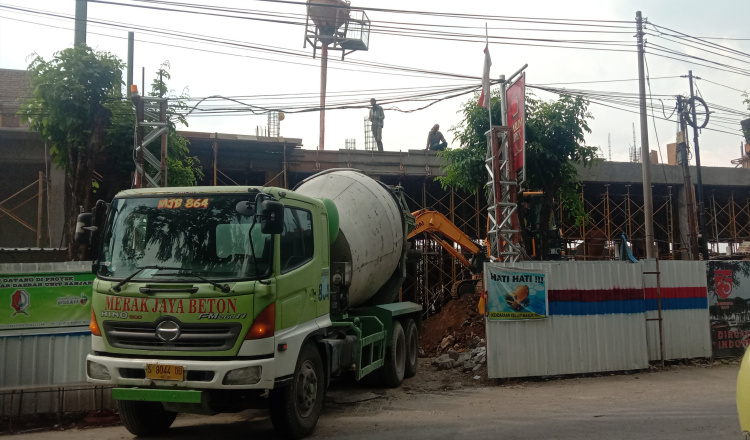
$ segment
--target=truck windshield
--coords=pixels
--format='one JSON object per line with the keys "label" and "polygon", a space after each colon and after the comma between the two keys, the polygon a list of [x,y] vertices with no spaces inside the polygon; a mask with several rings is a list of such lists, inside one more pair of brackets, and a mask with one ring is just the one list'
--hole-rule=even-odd
{"label": "truck windshield", "polygon": [[[163,197],[122,198],[113,201],[104,231],[97,273],[101,277],[119,279],[125,278],[144,266],[161,266],[178,267],[212,280],[238,280],[262,278],[269,275],[272,267],[272,236],[260,232],[260,221],[252,228],[253,217],[240,215],[236,210],[237,202],[249,200],[247,194],[219,195],[211,194],[191,196]],[[158,281],[196,279],[175,273],[169,278],[157,274]],[[133,280],[154,278],[156,270],[144,270],[135,276]]]}

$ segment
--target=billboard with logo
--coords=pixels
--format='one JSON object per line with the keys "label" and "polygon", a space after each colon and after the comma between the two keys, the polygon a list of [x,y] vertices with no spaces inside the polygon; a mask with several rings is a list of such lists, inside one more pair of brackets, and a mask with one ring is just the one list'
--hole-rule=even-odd
{"label": "billboard with logo", "polygon": [[79,273],[67,272],[61,273],[6,274],[0,275],[0,331],[7,330],[34,329],[60,327],[87,326],[91,317],[90,300],[94,275],[90,273]]}
{"label": "billboard with logo", "polygon": [[708,261],[707,266],[707,279],[709,310],[711,325],[712,352],[714,357],[741,356],[750,343],[750,261]]}

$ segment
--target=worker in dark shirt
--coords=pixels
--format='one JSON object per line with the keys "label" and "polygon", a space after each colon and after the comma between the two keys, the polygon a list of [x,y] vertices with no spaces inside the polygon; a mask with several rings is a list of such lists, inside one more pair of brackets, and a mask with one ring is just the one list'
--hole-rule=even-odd
{"label": "worker in dark shirt", "polygon": [[377,145],[378,151],[383,152],[382,132],[384,116],[384,112],[382,107],[376,103],[376,99],[372,98],[370,101],[371,103],[371,107],[368,118],[371,123],[371,129],[373,137]]}
{"label": "worker in dark shirt", "polygon": [[444,150],[448,145],[443,135],[439,130],[439,125],[435,124],[429,132],[428,134],[427,145],[426,149],[433,151],[440,151]]}

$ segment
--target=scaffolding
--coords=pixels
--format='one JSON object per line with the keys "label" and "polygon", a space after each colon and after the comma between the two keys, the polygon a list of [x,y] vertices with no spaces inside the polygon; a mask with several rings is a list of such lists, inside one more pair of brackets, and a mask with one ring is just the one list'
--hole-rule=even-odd
{"label": "scaffolding", "polygon": [[707,228],[707,240],[711,254],[720,255],[723,247],[727,255],[733,255],[737,253],[747,254],[746,246],[739,247],[744,243],[750,242],[750,191],[746,190],[724,191],[711,190],[711,197],[706,210]]}
{"label": "scaffolding", "polygon": [[366,116],[364,119],[364,140],[365,138],[364,147],[365,151],[373,151],[377,150],[377,145],[375,140],[372,134],[371,125],[371,121]]}
{"label": "scaffolding", "polygon": [[[5,216],[10,222],[8,223],[19,225],[35,235],[37,249],[42,246],[43,233],[44,205],[44,197],[48,190],[46,177],[42,171],[39,171],[37,180],[25,186],[0,202],[0,228],[5,221]],[[32,224],[32,220],[24,219],[21,214],[22,208],[26,205],[36,200],[36,222]],[[48,235],[48,243],[51,247],[51,239]]]}
{"label": "scaffolding", "polygon": [[280,136],[280,113],[275,111],[268,112],[268,120],[267,133],[268,137],[272,137],[277,138]]}
{"label": "scaffolding", "polygon": [[[167,159],[169,124],[167,109],[169,99],[160,97],[141,96],[136,93],[131,97],[136,111],[136,125],[134,143],[136,172],[133,187],[137,188],[152,187],[167,187]],[[160,157],[150,151],[148,145],[156,145],[160,139],[160,148],[152,147],[154,151],[160,151]]]}
{"label": "scaffolding", "polygon": [[[558,210],[562,232],[567,241],[566,255],[570,259],[582,260],[615,259],[617,246],[624,234],[636,257],[641,258],[645,256],[644,242],[645,228],[641,185],[634,184],[599,184],[589,183],[581,186],[580,192],[587,218],[587,223],[577,224],[567,214],[563,205]],[[705,211],[707,235],[706,240],[711,256],[718,257],[738,254],[750,254],[750,189],[738,187],[732,189],[708,187]],[[653,186],[654,220],[654,231],[659,259],[687,259],[689,245],[687,223],[680,225],[677,203],[677,194],[682,186],[666,185]],[[597,244],[597,236],[604,239],[603,254],[598,254],[591,251]],[[592,230],[598,231],[593,235]]]}
{"label": "scaffolding", "polygon": [[[471,278],[471,273],[458,259],[451,255],[439,244],[433,240],[423,236],[415,239],[409,253],[410,257],[407,261],[407,278],[402,288],[402,300],[409,300],[423,305],[424,316],[428,317],[438,313],[450,297],[452,287],[456,282]],[[469,193],[449,188],[444,189],[439,183],[426,177],[419,186],[412,183],[404,183],[406,200],[411,212],[425,208],[435,210],[446,216],[463,232],[478,244],[482,245],[487,234],[486,225],[487,202],[483,195],[483,189],[478,189],[476,193]],[[383,182],[393,184],[397,182]]]}

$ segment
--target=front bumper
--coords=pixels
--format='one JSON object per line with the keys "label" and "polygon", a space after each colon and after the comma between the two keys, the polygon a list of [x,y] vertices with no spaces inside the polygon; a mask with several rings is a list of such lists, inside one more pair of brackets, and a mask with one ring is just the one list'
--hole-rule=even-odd
{"label": "front bumper", "polygon": [[[251,360],[225,360],[211,361],[196,359],[161,359],[127,358],[112,357],[104,355],[88,354],[87,363],[95,363],[105,367],[111,379],[105,380],[90,378],[87,367],[87,378],[88,382],[99,384],[109,384],[121,386],[177,388],[194,389],[272,389],[274,385],[274,358]],[[184,367],[186,380],[178,381],[149,379],[145,378],[145,369],[147,364],[177,365]],[[253,366],[261,368],[260,380],[255,384],[232,385],[223,384],[225,376],[231,371]]]}

